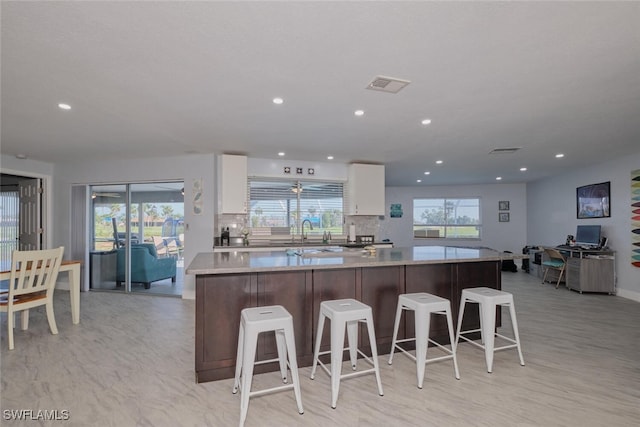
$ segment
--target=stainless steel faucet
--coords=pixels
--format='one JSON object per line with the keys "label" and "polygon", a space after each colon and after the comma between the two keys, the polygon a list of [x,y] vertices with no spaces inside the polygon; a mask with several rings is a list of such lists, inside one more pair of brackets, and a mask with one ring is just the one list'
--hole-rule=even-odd
{"label": "stainless steel faucet", "polygon": [[306,219],[302,221],[301,230],[301,243],[305,243],[304,242],[307,238],[304,233],[304,227],[305,223],[309,223],[310,230],[313,230],[313,226],[310,220],[308,219]]}

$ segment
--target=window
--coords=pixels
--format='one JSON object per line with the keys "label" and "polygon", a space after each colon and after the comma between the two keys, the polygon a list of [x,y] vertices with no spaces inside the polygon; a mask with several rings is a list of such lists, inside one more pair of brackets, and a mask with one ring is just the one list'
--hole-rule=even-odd
{"label": "window", "polygon": [[254,235],[260,235],[259,228],[270,228],[270,234],[299,234],[302,221],[309,220],[314,229],[305,228],[305,233],[322,235],[326,230],[335,235],[343,234],[343,208],[344,204],[343,189],[343,183],[335,182],[301,181],[281,181],[249,178],[249,225]]}
{"label": "window", "polygon": [[474,198],[447,199],[442,198],[432,198],[428,199],[414,199],[413,212],[413,225],[414,237],[435,237],[455,239],[479,239],[481,226],[480,219],[480,199]]}

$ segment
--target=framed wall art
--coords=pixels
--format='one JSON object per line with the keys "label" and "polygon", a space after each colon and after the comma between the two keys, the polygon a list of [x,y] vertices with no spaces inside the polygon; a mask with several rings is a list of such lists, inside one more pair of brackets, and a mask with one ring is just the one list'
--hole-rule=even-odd
{"label": "framed wall art", "polygon": [[610,182],[604,182],[602,183],[594,184],[578,187],[576,191],[577,219],[592,218],[597,218],[610,217]]}
{"label": "framed wall art", "polygon": [[499,215],[499,222],[509,222],[510,220],[510,214],[507,212],[500,212]]}
{"label": "framed wall art", "polygon": [[499,210],[503,211],[507,211],[510,209],[510,205],[509,201],[499,201]]}

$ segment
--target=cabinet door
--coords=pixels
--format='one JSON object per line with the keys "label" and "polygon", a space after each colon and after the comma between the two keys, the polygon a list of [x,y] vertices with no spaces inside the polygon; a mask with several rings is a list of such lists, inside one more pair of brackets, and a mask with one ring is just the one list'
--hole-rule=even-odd
{"label": "cabinet door", "polygon": [[[311,329],[307,327],[312,323],[312,288],[311,271],[293,271],[289,272],[268,272],[257,274],[257,306],[264,306],[281,305],[293,316],[294,330],[297,358],[300,363],[305,356],[312,360],[313,352],[312,348]],[[278,357],[274,334],[273,332],[261,334],[258,340],[257,351],[257,356],[259,360],[272,359]],[[254,372],[261,372],[259,369]]]}
{"label": "cabinet door", "polygon": [[[321,301],[351,298],[356,299],[356,269],[329,269],[325,270],[313,270],[313,344],[315,349],[315,343]],[[329,319],[325,321],[322,339],[321,351],[325,351],[330,350],[330,331],[331,327]],[[344,355],[349,355],[346,351]]]}
{"label": "cabinet door", "polygon": [[[374,328],[379,354],[385,354],[390,352],[398,297],[404,290],[404,268],[399,266],[364,268],[360,271],[362,275],[361,282],[361,301],[372,308]],[[363,326],[359,331],[361,344],[367,352],[369,344],[367,328]],[[404,338],[403,334],[400,338]]]}
{"label": "cabinet door", "polygon": [[385,170],[383,165],[351,164],[349,171],[349,181],[348,185],[349,191],[348,197],[349,203],[349,215],[384,215],[385,209]]}
{"label": "cabinet door", "polygon": [[246,156],[232,155],[222,155],[220,158],[219,167],[220,171],[219,176],[219,209],[221,214],[242,214],[247,213],[247,160]]}
{"label": "cabinet door", "polygon": [[256,275],[240,274],[225,275],[197,276],[196,281],[196,327],[195,344],[196,350],[195,359],[196,371],[199,375],[203,371],[212,370],[211,374],[207,373],[203,374],[204,378],[198,379],[203,381],[233,377],[237,346],[241,310],[246,307],[255,306],[255,300],[252,282]]}
{"label": "cabinet door", "polygon": [[[455,287],[452,278],[452,264],[434,264],[432,265],[410,265],[406,266],[406,293],[413,293],[424,292],[445,298],[451,301],[452,314],[455,323],[455,314],[457,311],[454,305],[454,293]],[[444,342],[448,341],[448,329],[445,316],[437,315],[432,315],[430,326],[430,337],[439,342]],[[406,337],[415,337],[415,317],[413,311],[407,310],[405,313]]]}

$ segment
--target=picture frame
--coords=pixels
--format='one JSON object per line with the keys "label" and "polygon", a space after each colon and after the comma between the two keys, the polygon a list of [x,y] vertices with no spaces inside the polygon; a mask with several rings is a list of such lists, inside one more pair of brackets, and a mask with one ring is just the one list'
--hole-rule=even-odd
{"label": "picture frame", "polygon": [[510,214],[507,212],[500,212],[499,215],[499,222],[509,222],[510,220]]}
{"label": "picture frame", "polygon": [[610,181],[605,182],[577,187],[576,192],[576,211],[577,219],[596,218],[603,218],[611,216],[610,207]]}
{"label": "picture frame", "polygon": [[509,201],[499,201],[499,210],[503,211],[507,211],[510,209],[510,205]]}

